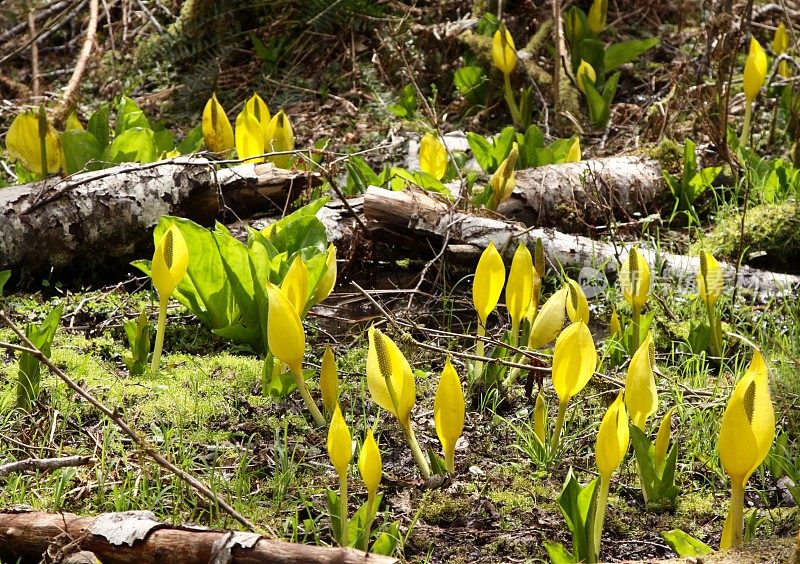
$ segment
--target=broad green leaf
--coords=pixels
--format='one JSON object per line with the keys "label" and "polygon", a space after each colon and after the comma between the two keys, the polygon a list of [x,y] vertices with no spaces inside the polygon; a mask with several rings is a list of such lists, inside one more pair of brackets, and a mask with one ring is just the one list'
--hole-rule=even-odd
{"label": "broad green leaf", "polygon": [[508,126],[502,130],[498,136],[494,139],[493,146],[493,156],[498,167],[501,162],[509,156],[513,145],[516,139],[516,131],[514,127]]}
{"label": "broad green leaf", "polygon": [[271,236],[269,240],[278,252],[285,252],[290,256],[308,247],[313,247],[320,253],[325,253],[327,246],[327,236],[324,225],[314,216],[301,216],[286,224]]}
{"label": "broad green leaf", "polygon": [[679,529],[674,529],[660,533],[662,537],[679,558],[684,558],[696,556],[701,556],[713,552],[713,549],[698,539]]}
{"label": "broad green leaf", "polygon": [[[18,369],[17,396],[17,407],[30,412],[33,402],[37,400],[40,392],[41,364],[39,360],[30,353],[24,352],[20,354]],[[51,353],[51,345],[56,331],[60,322],[63,306],[59,305],[53,309],[39,325],[30,323],[26,326],[25,333],[30,342],[43,353],[45,357],[49,358]]]}
{"label": "broad green leaf", "polygon": [[638,58],[642,54],[660,43],[659,38],[649,38],[640,40],[630,40],[610,45],[605,51],[604,66],[606,72],[612,71],[626,63]]}
{"label": "broad green leaf", "polygon": [[175,148],[174,134],[161,123],[156,123],[153,127],[154,139],[156,150],[159,156],[164,153],[168,153]]}
{"label": "broad green leaf", "polygon": [[595,127],[599,129],[604,129],[608,122],[610,115],[610,106],[595,88],[587,82],[585,85],[585,94],[591,120]]}
{"label": "broad green leaf", "polygon": [[[94,135],[88,131],[74,129],[62,133],[61,140],[64,157],[65,170],[67,174],[72,174],[83,170],[90,161],[100,159],[104,148]],[[100,167],[99,163],[90,167],[89,170],[95,170]]]}
{"label": "broad green leaf", "polygon": [[562,513],[572,534],[573,542],[573,552],[576,558],[582,561],[588,560],[589,552],[593,550],[593,543],[589,537],[593,527],[593,517],[598,489],[599,479],[594,479],[585,486],[579,484],[570,467],[564,487],[558,499]]}
{"label": "broad green leaf", "polygon": [[468,143],[473,154],[480,167],[487,172],[493,172],[499,163],[496,163],[492,154],[492,145],[488,142],[486,138],[479,134],[471,132],[466,133]]}
{"label": "broad green leaf", "polygon": [[615,72],[611,77],[606,80],[603,86],[602,97],[610,107],[617,89],[620,76],[620,72]]}
{"label": "broad green leaf", "polygon": [[204,142],[202,127],[202,125],[198,125],[190,130],[183,139],[177,146],[178,151],[183,155],[197,152],[202,149]]}
{"label": "broad green leaf", "polygon": [[397,545],[401,537],[399,527],[399,522],[395,521],[389,526],[388,530],[380,535],[373,544],[371,550],[373,553],[386,556],[391,556],[394,552]]}
{"label": "broad green leaf", "polygon": [[98,141],[104,149],[108,145],[110,132],[109,127],[109,117],[110,107],[108,103],[105,103],[98,108],[90,117],[88,122],[87,129]]}
{"label": "broad green leaf", "polygon": [[116,137],[107,148],[104,155],[104,159],[117,163],[132,162],[147,163],[157,161],[159,154],[156,145],[154,133],[151,129],[136,126],[125,130]]}
{"label": "broad green leaf", "polygon": [[482,67],[476,66],[465,66],[456,70],[454,76],[454,83],[459,92],[473,105],[478,105],[485,102],[488,79]]}
{"label": "broad green leaf", "polygon": [[117,119],[116,132],[117,136],[128,130],[135,128],[150,129],[150,124],[144,113],[132,99],[123,95],[120,99],[117,109]]}
{"label": "broad green leaf", "polygon": [[348,173],[347,177],[345,190],[348,195],[355,195],[364,193],[370,185],[376,186],[380,186],[377,174],[372,169],[362,157],[359,156],[349,157],[345,164],[345,167]]}
{"label": "broad green leaf", "polygon": [[605,50],[602,42],[593,38],[584,38],[577,43],[576,53],[577,63],[573,59],[573,71],[576,75],[581,62],[584,61],[590,65],[595,72],[596,76],[595,86],[598,88],[602,85],[605,72],[604,58]]}
{"label": "broad green leaf", "polygon": [[559,542],[548,541],[544,541],[544,546],[548,556],[553,564],[576,564],[578,561],[575,556],[571,553]]}
{"label": "broad green leaf", "polygon": [[2,297],[4,288],[11,276],[11,270],[2,270],[0,273],[0,297]]}

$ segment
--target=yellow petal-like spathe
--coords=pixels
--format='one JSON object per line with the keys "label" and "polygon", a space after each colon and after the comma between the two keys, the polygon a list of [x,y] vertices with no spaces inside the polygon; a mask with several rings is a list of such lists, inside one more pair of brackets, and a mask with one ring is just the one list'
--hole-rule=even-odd
{"label": "yellow petal-like spathe", "polygon": [[612,474],[620,465],[628,449],[629,443],[629,422],[623,399],[623,395],[621,391],[607,411],[602,420],[598,431],[596,443],[596,463],[602,479],[608,482]]}
{"label": "yellow petal-like spathe", "polygon": [[215,153],[222,154],[226,153],[233,149],[234,145],[234,134],[233,129],[223,107],[218,101],[214,93],[204,108],[202,122],[202,130],[206,146],[211,151]]}
{"label": "yellow petal-like spathe", "polygon": [[358,464],[360,474],[366,488],[370,495],[375,495],[381,482],[382,474],[382,460],[380,451],[371,429],[367,433],[366,437],[359,453]]}
{"label": "yellow petal-like spathe", "polygon": [[553,385],[559,397],[561,403],[565,404],[585,387],[596,369],[597,363],[597,355],[591,333],[586,325],[581,322],[575,322],[563,330],[556,341],[553,358],[552,373]]}
{"label": "yellow petal-like spathe", "polygon": [[[40,134],[40,118],[35,111],[28,111],[16,116],[9,128],[5,140],[6,148],[11,159],[20,162],[27,169],[39,176],[43,176],[45,171],[42,161]],[[46,158],[46,167],[48,175],[60,171],[62,165],[60,137],[57,131],[43,118]]]}
{"label": "yellow petal-like spathe", "polygon": [[524,243],[518,246],[513,257],[505,293],[506,306],[512,321],[512,326],[518,327],[529,306],[532,294],[533,274],[533,267],[532,256]]}
{"label": "yellow petal-like spathe", "polygon": [[502,161],[498,168],[493,174],[490,180],[492,191],[492,195],[489,203],[490,209],[496,209],[500,204],[511,196],[516,185],[515,180],[515,168],[519,153],[518,145],[515,141],[507,158]]}
{"label": "yellow petal-like spathe", "polygon": [[427,132],[423,137],[420,143],[419,154],[420,170],[430,174],[438,180],[440,180],[444,177],[447,166],[447,155],[445,147],[437,137]]}
{"label": "yellow petal-like spathe", "polygon": [[308,283],[308,270],[301,256],[298,254],[293,261],[288,270],[281,284],[281,289],[294,307],[298,315],[302,317],[304,314],[307,301]]}
{"label": "yellow petal-like spathe", "polygon": [[271,115],[267,105],[259,95],[254,92],[252,96],[246,102],[245,107],[250,115],[253,116],[258,123],[261,131],[265,146],[267,141],[266,134],[269,123],[271,120]]}
{"label": "yellow petal-like spathe", "polygon": [[659,426],[654,447],[654,465],[657,473],[661,473],[664,466],[670,441],[672,416],[674,408],[670,408],[664,416]]}
{"label": "yellow petal-like spathe", "polygon": [[266,286],[269,301],[267,326],[268,346],[275,358],[287,365],[296,376],[302,377],[302,362],[305,349],[305,336],[301,320],[295,308],[289,299],[280,288],[267,281]]}
{"label": "yellow petal-like spathe", "polygon": [[451,459],[458,439],[462,435],[465,415],[465,404],[463,392],[458,375],[448,357],[443,369],[437,389],[434,402],[434,416],[436,431],[445,453],[446,460]]}
{"label": "yellow petal-like spathe", "polygon": [[83,125],[80,121],[74,109],[68,114],[65,123],[65,131],[75,130],[78,131],[84,131],[85,129]]}
{"label": "yellow petal-like spathe", "polygon": [[517,62],[517,54],[513,39],[510,33],[502,24],[501,28],[496,31],[493,37],[492,44],[492,59],[495,66],[504,74],[508,75],[515,69]]}
{"label": "yellow petal-like spathe", "polygon": [[502,259],[493,242],[491,241],[480,257],[475,273],[473,284],[473,303],[482,326],[485,326],[488,316],[496,307],[505,282],[505,267]]}
{"label": "yellow petal-like spathe", "polygon": [[579,90],[583,93],[585,93],[585,85],[587,80],[589,80],[593,86],[596,81],[596,73],[591,64],[582,59],[578,68],[576,75],[576,79]]}
{"label": "yellow petal-like spathe", "polygon": [[320,374],[320,387],[324,409],[329,413],[332,413],[338,404],[338,370],[336,361],[330,346],[326,346],[322,360]]}
{"label": "yellow petal-like spathe", "polygon": [[623,333],[619,317],[616,310],[613,310],[611,316],[609,329],[612,337],[620,337]]}
{"label": "yellow petal-like spathe", "polygon": [[768,385],[768,369],[762,354],[756,350],[750,365],[745,374],[735,387],[723,415],[720,433],[719,450],[721,464],[732,480],[744,486],[750,476],[763,461],[770,449],[775,433],[775,417]]}
{"label": "yellow petal-like spathe", "polygon": [[325,270],[314,292],[313,299],[314,304],[320,303],[328,297],[334,288],[337,280],[337,265],[336,261],[337,253],[336,248],[331,242],[326,252]]}
{"label": "yellow petal-like spathe", "polygon": [[337,405],[334,411],[327,435],[327,450],[332,463],[340,476],[346,475],[349,464],[352,459],[352,441],[349,429],[344,419],[340,409]]}
{"label": "yellow petal-like spathe", "polygon": [[[396,416],[401,423],[409,422],[411,409],[415,401],[415,383],[411,368],[407,360],[394,342],[380,331],[371,326],[368,331],[369,343],[367,362],[366,366],[368,387],[374,401],[382,408]],[[387,373],[398,405],[393,402],[387,383]]]}
{"label": "yellow petal-like spathe", "polygon": [[249,158],[265,154],[264,136],[261,130],[259,123],[249,111],[248,107],[246,104],[244,108],[236,118],[235,139],[237,155],[240,159],[249,159],[245,162],[252,162],[254,163],[263,162],[263,158]]}
{"label": "yellow petal-like spathe", "polygon": [[580,285],[577,281],[567,278],[566,285],[568,292],[566,300],[566,312],[571,322],[576,322],[581,321],[588,325],[590,316],[589,310],[588,301]]}
{"label": "yellow petal-like spathe", "polygon": [[171,295],[183,278],[187,270],[188,264],[188,249],[182,234],[175,224],[171,224],[156,246],[151,266],[151,276],[153,283],[162,300]]}
{"label": "yellow petal-like spathe", "polygon": [[[265,142],[267,151],[272,152],[294,151],[294,138],[293,129],[290,121],[282,109],[270,120],[266,131]],[[289,168],[291,155],[289,154],[271,156],[268,160],[272,162],[279,168]]]}
{"label": "yellow petal-like spathe", "polygon": [[[789,44],[788,36],[786,32],[786,28],[784,23],[780,22],[777,28],[773,39],[772,46],[773,50],[776,55],[779,55],[787,52]],[[778,68],[778,74],[787,78],[790,74],[790,69],[787,61],[784,60],[779,63]]]}
{"label": "yellow petal-like spathe", "polygon": [[582,158],[580,142],[580,138],[576,137],[573,142],[566,157],[565,162],[579,162]]}
{"label": "yellow petal-like spathe", "polygon": [[700,256],[700,267],[697,274],[698,293],[701,299],[713,306],[718,300],[721,295],[724,285],[724,273],[718,261],[714,258],[712,254],[707,252],[702,252]]}
{"label": "yellow petal-like spathe", "polygon": [[530,333],[528,345],[530,349],[539,349],[550,342],[557,337],[564,327],[564,321],[566,313],[566,300],[568,296],[568,288],[565,286],[552,295],[544,304],[535,319]]}
{"label": "yellow petal-like spathe", "polygon": [[751,103],[755,100],[765,80],[768,66],[767,56],[760,44],[753,36],[751,39],[748,54],[745,65],[744,72],[743,88],[747,101]]}
{"label": "yellow petal-like spathe", "polygon": [[619,281],[625,299],[632,307],[640,310],[645,304],[649,295],[651,283],[651,277],[649,265],[640,251],[634,246],[630,251],[627,260],[623,261],[619,274]]}
{"label": "yellow petal-like spathe", "polygon": [[546,428],[547,408],[541,389],[536,398],[534,412],[534,434],[541,444],[544,444],[546,439]]}
{"label": "yellow petal-like spathe", "polygon": [[596,34],[600,33],[605,29],[607,16],[608,0],[594,0],[587,15],[588,25],[592,32]]}
{"label": "yellow petal-like spathe", "polygon": [[657,411],[658,403],[658,397],[652,362],[653,358],[654,346],[652,336],[648,333],[646,338],[634,355],[628,368],[625,386],[625,400],[628,412],[634,425],[643,431],[648,417]]}

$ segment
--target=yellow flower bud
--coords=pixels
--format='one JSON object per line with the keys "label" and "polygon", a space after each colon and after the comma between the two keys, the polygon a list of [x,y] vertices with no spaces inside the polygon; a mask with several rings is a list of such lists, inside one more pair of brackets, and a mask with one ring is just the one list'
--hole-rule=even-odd
{"label": "yellow flower bud", "polygon": [[634,425],[643,431],[648,417],[657,411],[658,404],[658,397],[653,368],[654,352],[654,343],[649,332],[644,341],[634,355],[629,366],[625,386],[625,400],[628,411]]}
{"label": "yellow flower bud", "polygon": [[295,307],[283,291],[272,283],[267,282],[266,287],[269,301],[268,310],[267,333],[269,349],[278,360],[289,366],[298,381],[302,379],[302,364],[305,348],[305,336],[302,323]]}
{"label": "yellow flower bud", "polygon": [[337,405],[334,411],[328,432],[327,439],[327,450],[332,463],[340,476],[346,475],[349,464],[352,458],[352,444],[350,431],[343,417],[340,409]]}
{"label": "yellow flower bud", "polygon": [[447,155],[445,147],[437,137],[427,132],[423,137],[420,143],[419,152],[420,170],[429,174],[438,180],[441,180],[445,174],[447,166]]}
{"label": "yellow flower bud", "polygon": [[642,255],[638,248],[632,247],[627,260],[623,262],[619,275],[619,280],[625,300],[634,308],[640,310],[645,304],[649,295],[651,282],[651,278],[649,265]]}
{"label": "yellow flower bud", "polygon": [[206,146],[211,151],[215,153],[222,154],[227,153],[233,149],[234,145],[234,136],[233,129],[223,107],[218,101],[214,93],[207,103],[203,111],[202,130]]}
{"label": "yellow flower bud", "polygon": [[565,161],[566,163],[573,162],[578,162],[582,160],[580,140],[577,136],[571,145]]}
{"label": "yellow flower bud", "polygon": [[744,69],[744,75],[743,88],[745,96],[748,102],[751,103],[755,100],[765,80],[768,66],[767,56],[760,44],[754,37],[751,37],[750,46]]}
{"label": "yellow flower bud", "polygon": [[263,162],[263,158],[248,158],[265,154],[264,135],[261,130],[259,123],[254,116],[250,114],[247,104],[244,108],[239,114],[236,120],[235,137],[236,149],[238,158],[243,159],[249,159],[245,162],[251,162],[256,163]]}
{"label": "yellow flower bud", "polygon": [[523,316],[527,311],[531,298],[533,278],[533,267],[531,255],[526,245],[523,243],[518,245],[513,258],[505,293],[506,306],[512,321],[512,328],[518,328]]}
{"label": "yellow flower bud", "polygon": [[281,289],[293,306],[299,317],[304,315],[307,301],[308,283],[308,270],[300,254],[298,254],[293,261],[288,270],[281,284]]}
{"label": "yellow flower bud", "polygon": [[536,398],[534,410],[534,434],[541,444],[545,444],[546,434],[546,427],[547,407],[541,391],[539,391]]}
{"label": "yellow flower bud", "polygon": [[382,460],[380,451],[371,429],[367,433],[366,437],[359,453],[358,464],[360,474],[362,479],[369,494],[373,496],[376,494],[382,478]]}
{"label": "yellow flower bud", "polygon": [[496,31],[493,37],[492,44],[492,59],[494,64],[500,71],[506,75],[511,75],[517,64],[517,54],[513,39],[507,28],[501,23],[501,28]]}
{"label": "yellow flower bud", "polygon": [[654,449],[654,464],[656,472],[660,474],[663,470],[669,445],[671,432],[671,424],[674,408],[670,408],[664,416],[659,426],[657,433]]}
{"label": "yellow flower bud", "polygon": [[448,472],[454,472],[454,455],[456,443],[463,430],[465,415],[465,405],[463,392],[458,375],[448,358],[443,369],[437,389],[434,402],[434,416],[436,431],[444,451],[446,468]]}
{"label": "yellow flower bud", "polygon": [[518,146],[515,141],[507,158],[502,161],[498,168],[493,174],[491,178],[490,183],[492,190],[492,194],[489,205],[491,209],[496,209],[504,201],[510,197],[516,185],[515,180],[515,167],[519,152]]}
{"label": "yellow flower bud", "polygon": [[590,80],[591,84],[594,85],[596,81],[596,73],[593,67],[589,63],[582,59],[578,68],[576,75],[576,82],[580,91],[585,94],[586,90],[585,89],[586,79]]}
{"label": "yellow flower bud", "polygon": [[151,277],[154,285],[159,294],[160,298],[165,299],[172,294],[185,275],[188,267],[188,251],[186,243],[180,231],[175,224],[171,224],[159,241],[155,250],[151,266]]}
{"label": "yellow flower bud", "polygon": [[271,120],[271,114],[266,104],[258,94],[254,92],[252,96],[246,101],[245,108],[248,112],[259,124],[259,128],[262,134],[262,138],[266,147],[266,134],[269,123]]}
{"label": "yellow flower bud", "polygon": [[622,337],[623,332],[617,311],[613,309],[610,321],[610,332],[612,337]]}
{"label": "yellow flower bud", "polygon": [[327,298],[335,287],[337,277],[336,248],[331,242],[328,247],[326,254],[326,264],[325,271],[320,280],[315,290],[313,298],[313,304],[319,304]]}
{"label": "yellow flower bud", "polygon": [[323,406],[328,413],[332,413],[338,404],[338,371],[336,361],[330,346],[326,346],[323,356],[320,373],[320,388],[322,396]]}
{"label": "yellow flower bud", "polygon": [[[780,22],[775,32],[774,38],[772,43],[772,47],[775,54],[779,55],[787,52],[789,44],[788,36],[786,32],[786,28],[784,23]],[[778,68],[778,74],[785,77],[790,76],[790,70],[787,61],[780,61]]]}
{"label": "yellow flower bud", "polygon": [[622,392],[620,392],[616,399],[608,409],[601,422],[596,441],[596,463],[602,480],[609,482],[612,474],[620,465],[627,451],[629,444],[628,414],[625,409]]}
{"label": "yellow flower bud", "polygon": [[720,265],[711,253],[703,251],[700,255],[700,267],[697,274],[698,294],[703,301],[713,306],[718,300],[722,292],[724,284],[724,274]]}
{"label": "yellow flower bud", "polygon": [[488,316],[496,307],[505,282],[505,268],[502,258],[491,240],[487,247],[482,254],[476,269],[473,284],[473,303],[478,315],[481,325],[485,327]]}
{"label": "yellow flower bud", "polygon": [[550,297],[544,304],[535,319],[530,332],[528,347],[532,349],[537,349],[541,348],[559,336],[564,325],[564,321],[566,313],[566,301],[569,289],[565,286]]}
{"label": "yellow flower bud", "polygon": [[598,34],[604,30],[606,26],[608,4],[608,0],[594,0],[590,8],[588,15],[588,23],[589,27],[593,33]]}
{"label": "yellow flower bud", "polygon": [[[265,145],[268,152],[281,152],[294,150],[294,138],[293,129],[290,121],[282,109],[269,121],[265,136]],[[269,157],[270,161],[280,168],[288,168],[291,155],[286,154]]]}
{"label": "yellow flower bud", "polygon": [[591,333],[585,323],[579,321],[568,326],[559,336],[556,342],[553,356],[552,373],[553,386],[559,397],[560,403],[565,404],[585,387],[596,369],[598,359]]}
{"label": "yellow flower bud", "polygon": [[566,299],[566,311],[569,318],[572,322],[576,322],[581,321],[588,325],[590,316],[588,301],[579,283],[567,277],[566,284],[568,291]]}

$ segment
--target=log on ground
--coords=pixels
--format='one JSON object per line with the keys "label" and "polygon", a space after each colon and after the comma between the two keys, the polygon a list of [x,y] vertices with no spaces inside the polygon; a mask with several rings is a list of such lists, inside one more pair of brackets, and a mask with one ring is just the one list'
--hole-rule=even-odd
{"label": "log on ground", "polygon": [[67,513],[57,514],[38,512],[0,512],[0,558],[5,561],[39,562],[43,554],[63,532],[74,542],[73,549],[91,551],[105,564],[212,564],[235,562],[239,564],[329,563],[346,564],[383,564],[397,561],[393,558],[363,553],[354,549],[331,548],[297,544],[266,539],[254,533],[242,533],[170,526],[159,522],[147,511],[103,514],[97,517],[85,517]]}
{"label": "log on ground", "polygon": [[[370,187],[364,198],[363,209],[374,238],[390,233],[393,241],[415,246],[419,249],[440,249],[447,235],[446,257],[457,262],[474,265],[490,241],[509,259],[519,243],[525,243],[532,249],[537,238],[541,238],[547,256],[551,263],[574,269],[589,269],[582,272],[585,281],[601,285],[614,278],[618,268],[627,255],[627,244],[614,244],[593,240],[584,236],[568,234],[549,228],[530,228],[520,223],[498,218],[467,213],[453,208],[451,204],[429,193],[418,190],[392,191]],[[699,267],[699,257],[666,253],[642,247],[641,251],[653,270],[653,276],[663,278],[692,292]],[[800,276],[758,270],[745,265],[738,270],[738,285],[762,295],[800,287]],[[721,263],[727,286],[732,285],[735,268],[732,264]]]}
{"label": "log on ground", "polygon": [[272,164],[245,164],[221,170],[205,159],[181,158],[157,163],[128,165],[81,174],[65,179],[52,178],[41,182],[0,190],[0,268],[31,274],[72,266],[103,268],[109,266],[109,262],[123,263],[152,251],[152,231],[162,215],[168,214],[186,217],[206,226],[227,216],[245,216],[282,209],[288,198],[294,198],[308,186],[319,182],[317,176],[275,168]]}

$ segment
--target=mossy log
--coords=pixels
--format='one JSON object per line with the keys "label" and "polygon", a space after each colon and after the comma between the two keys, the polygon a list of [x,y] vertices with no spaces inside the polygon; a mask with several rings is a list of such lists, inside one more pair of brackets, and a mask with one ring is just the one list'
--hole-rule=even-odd
{"label": "mossy log", "polygon": [[152,251],[152,230],[162,216],[168,214],[187,217],[204,225],[212,225],[214,221],[282,210],[288,198],[293,198],[310,185],[319,183],[315,175],[275,168],[272,164],[244,164],[221,170],[205,159],[191,158],[156,163],[124,165],[99,171],[79,174],[66,179],[54,178],[40,182],[0,190],[0,268],[30,275],[67,267],[109,269],[115,263],[123,263]]}
{"label": "mossy log", "polygon": [[0,558],[6,562],[38,563],[54,542],[58,544],[65,535],[72,543],[70,549],[91,551],[103,564],[163,564],[167,563],[196,564],[220,563],[263,564],[305,563],[354,564],[364,563],[379,564],[396,562],[396,559],[344,548],[332,548],[297,544],[266,539],[255,533],[210,530],[197,527],[179,527],[158,522],[152,513],[145,511],[132,511],[123,513],[108,513],[95,517],[85,517],[67,513],[19,512],[0,512]]}
{"label": "mossy log", "polygon": [[[520,242],[532,248],[537,238],[541,237],[549,262],[573,269],[581,269],[587,283],[602,285],[615,278],[618,267],[627,255],[626,244],[600,242],[584,236],[568,234],[549,228],[533,228],[495,216],[477,215],[453,208],[451,204],[427,192],[417,190],[391,191],[370,186],[363,201],[363,211],[374,239],[391,242],[403,248],[403,252],[408,253],[410,247],[438,251],[446,241],[445,254],[451,261],[474,265],[490,241],[509,259]],[[666,253],[642,247],[641,251],[653,270],[654,279],[660,278],[693,292],[699,264],[699,257]],[[759,294],[765,294],[800,287],[800,277],[796,276],[759,270],[743,265],[738,272],[738,285]],[[722,263],[727,285],[733,284],[734,266]]]}

